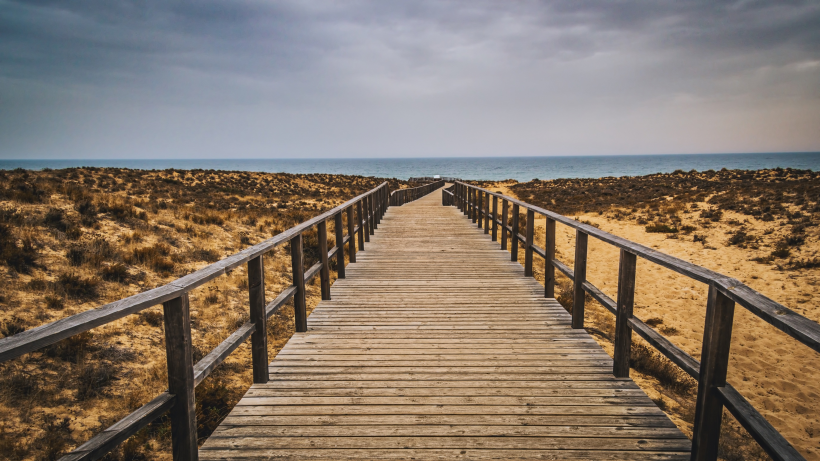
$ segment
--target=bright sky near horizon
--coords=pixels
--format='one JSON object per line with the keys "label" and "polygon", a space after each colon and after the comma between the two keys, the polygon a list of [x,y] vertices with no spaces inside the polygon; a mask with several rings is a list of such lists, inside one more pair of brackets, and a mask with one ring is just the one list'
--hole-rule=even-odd
{"label": "bright sky near horizon", "polygon": [[820,3],[816,1],[553,1],[421,0],[417,1],[255,0],[181,2],[162,0],[20,1],[0,0],[0,158],[172,158],[495,156],[810,151],[820,151]]}

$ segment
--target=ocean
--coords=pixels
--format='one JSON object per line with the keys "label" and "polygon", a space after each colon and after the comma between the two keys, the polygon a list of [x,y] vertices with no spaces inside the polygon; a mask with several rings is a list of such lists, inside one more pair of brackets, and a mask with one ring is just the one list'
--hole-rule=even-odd
{"label": "ocean", "polygon": [[427,158],[280,159],[147,159],[71,160],[0,160],[0,169],[39,169],[48,168],[55,169],[84,166],[103,167],[119,167],[139,169],[204,169],[297,173],[325,173],[383,177],[403,179],[414,177],[437,175],[475,180],[496,180],[512,179],[523,182],[536,179],[619,177],[672,172],[676,170],[718,170],[722,168],[751,170],[775,167],[820,170],[820,152],[808,153],[699,154],[526,157],[482,157],[470,158],[458,157]]}

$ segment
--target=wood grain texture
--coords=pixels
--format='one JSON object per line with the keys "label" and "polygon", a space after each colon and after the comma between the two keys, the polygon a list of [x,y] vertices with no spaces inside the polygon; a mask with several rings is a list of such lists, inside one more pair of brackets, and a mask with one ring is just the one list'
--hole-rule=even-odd
{"label": "wood grain texture", "polygon": [[570,315],[532,278],[524,278],[524,268],[509,257],[485,230],[488,197],[455,189],[465,200],[465,210],[442,206],[437,192],[388,210],[368,246],[346,270],[346,279],[337,279],[331,288],[333,300],[322,301],[307,319],[307,331],[295,334],[270,365],[270,382],[253,386],[199,451],[202,459],[613,459],[689,459],[690,442],[632,380],[614,378],[611,359],[584,330],[572,330]]}

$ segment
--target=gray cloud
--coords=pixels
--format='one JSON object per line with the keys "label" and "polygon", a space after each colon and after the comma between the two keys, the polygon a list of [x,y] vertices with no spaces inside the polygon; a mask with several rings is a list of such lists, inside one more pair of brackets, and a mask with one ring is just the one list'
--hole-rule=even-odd
{"label": "gray cloud", "polygon": [[777,1],[514,1],[315,2],[254,0],[181,2],[145,0],[141,1],[31,2],[0,0],[0,157],[128,157],[269,156],[292,157],[458,155],[515,155],[820,150],[820,3]]}

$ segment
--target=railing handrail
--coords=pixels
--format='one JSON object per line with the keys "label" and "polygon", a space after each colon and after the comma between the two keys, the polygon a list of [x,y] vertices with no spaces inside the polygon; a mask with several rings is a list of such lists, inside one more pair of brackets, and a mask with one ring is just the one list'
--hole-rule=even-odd
{"label": "railing handrail", "polygon": [[712,284],[725,295],[748,309],[769,323],[817,352],[820,352],[820,324],[804,317],[749,287],[738,280],[725,275],[609,233],[587,224],[517,199],[458,181],[457,183],[476,189],[530,210],[568,226],[669,269],[704,283]]}
{"label": "railing handrail", "polygon": [[390,197],[390,206],[400,206],[415,200],[445,185],[446,181],[442,179],[418,187],[399,189],[391,192]]}
{"label": "railing handrail", "polygon": [[386,186],[386,181],[375,188],[311,219],[286,230],[270,238],[187,275],[161,286],[123,299],[28,330],[0,340],[0,363],[7,361],[49,345],[63,339],[167,301],[193,289],[258,256],[268,252],[299,234],[328,219],[336,214]]}
{"label": "railing handrail", "polygon": [[[803,460],[802,455],[738,392],[726,381],[735,301],[754,314],[814,350],[820,352],[820,325],[796,313],[761,294],[735,279],[622,238],[556,213],[499,193],[458,181],[451,202],[488,233],[492,222],[492,239],[497,241],[497,228],[501,226],[501,249],[507,250],[507,233],[511,238],[511,260],[518,261],[518,242],[523,243],[525,252],[525,276],[533,276],[532,254],[537,254],[550,263],[545,265],[545,297],[554,297],[554,270],[558,269],[573,282],[572,328],[584,328],[584,293],[588,293],[606,309],[616,315],[613,367],[615,377],[628,377],[631,345],[631,332],[635,332],[698,382],[692,460],[716,460],[723,407],[727,408],[770,456],[777,460]],[[636,260],[637,256],[707,284],[709,288],[701,363],[633,315]],[[618,285],[618,301],[614,301],[586,279],[587,240],[589,235],[621,249]],[[555,222],[559,222],[576,230],[575,269],[571,269],[555,258]],[[534,213],[547,217],[545,249],[534,245]],[[521,207],[527,210],[526,236],[518,232],[518,214]],[[512,204],[512,226],[507,224],[508,204]],[[499,221],[497,203],[501,198],[503,218]],[[489,198],[493,196],[493,211],[490,213]]]}

